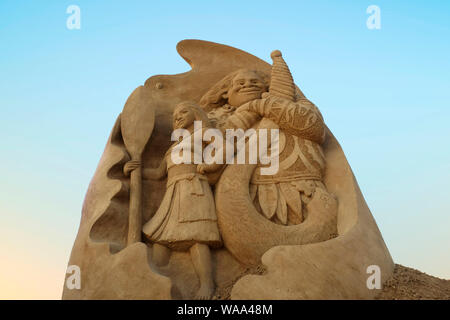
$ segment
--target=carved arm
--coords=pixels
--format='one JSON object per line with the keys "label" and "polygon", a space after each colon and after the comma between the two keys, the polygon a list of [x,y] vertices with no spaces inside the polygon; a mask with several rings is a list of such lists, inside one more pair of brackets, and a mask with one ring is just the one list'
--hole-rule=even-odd
{"label": "carved arm", "polygon": [[254,100],[240,107],[234,115],[229,118],[230,123],[246,123],[250,119],[248,113],[255,113],[261,117],[267,118],[275,122],[281,128],[292,134],[315,142],[319,144],[323,143],[325,139],[326,129],[322,116],[316,106],[307,99],[303,98],[293,102],[283,98],[272,96],[268,96],[267,98]]}
{"label": "carved arm", "polygon": [[151,180],[160,180],[164,178],[166,176],[167,164],[165,159],[163,159],[158,168],[144,168],[142,172],[142,175],[144,179]]}

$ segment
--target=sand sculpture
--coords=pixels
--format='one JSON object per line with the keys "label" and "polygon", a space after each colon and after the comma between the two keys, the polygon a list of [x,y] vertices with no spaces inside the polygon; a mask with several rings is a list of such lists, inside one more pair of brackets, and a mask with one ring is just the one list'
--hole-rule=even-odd
{"label": "sand sculpture", "polygon": [[[271,65],[243,51],[223,45],[199,40],[183,40],[177,46],[178,53],[191,65],[192,70],[183,74],[153,76],[131,94],[115,124],[85,198],[80,226],[69,263],[81,267],[81,288],[76,290],[65,287],[62,299],[372,299],[381,291],[367,286],[368,266],[379,266],[382,283],[392,275],[394,264],[342,150],[326,124],[319,110],[295,84],[289,69],[280,51],[273,51]],[[219,147],[212,154],[222,163],[208,163],[205,154],[196,150],[195,143],[196,136],[204,137],[209,131],[218,135],[213,139],[201,140],[201,151],[214,144]],[[260,159],[250,162],[252,141],[265,152],[266,160],[276,158],[277,170],[268,174],[271,164]],[[247,136],[230,140],[224,137],[231,130],[251,133]],[[237,145],[241,142],[245,162],[238,162]],[[235,157],[232,164],[223,151],[231,146]],[[173,159],[174,150],[189,161],[178,162]],[[173,134],[178,128],[185,131],[183,138],[174,139]],[[261,141],[268,141],[267,149],[262,148]]]}

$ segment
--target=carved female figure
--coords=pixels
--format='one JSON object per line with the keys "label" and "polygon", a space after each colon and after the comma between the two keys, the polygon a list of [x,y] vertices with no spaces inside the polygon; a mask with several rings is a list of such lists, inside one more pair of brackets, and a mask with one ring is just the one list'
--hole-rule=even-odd
{"label": "carved female figure", "polygon": [[[148,240],[153,244],[153,260],[159,266],[167,265],[171,250],[185,250],[189,249],[194,268],[200,280],[200,288],[197,294],[196,299],[210,299],[214,291],[210,247],[215,248],[222,246],[222,242],[218,227],[213,195],[206,176],[197,172],[197,165],[193,164],[194,152],[194,144],[190,143],[191,147],[187,156],[191,158],[191,163],[184,163],[176,164],[172,159],[172,150],[178,145],[187,139],[193,139],[194,131],[194,121],[202,121],[203,130],[208,127],[208,118],[202,109],[194,103],[186,102],[178,104],[173,113],[173,129],[187,129],[190,135],[184,137],[182,141],[174,143],[166,153],[164,158],[158,168],[143,168],[143,178],[157,180],[162,179],[167,175],[167,189],[159,208],[155,214],[143,227],[143,232]],[[140,163],[136,161],[130,161],[125,165],[124,170],[126,174],[138,167]],[[183,158],[187,157],[184,153]]]}

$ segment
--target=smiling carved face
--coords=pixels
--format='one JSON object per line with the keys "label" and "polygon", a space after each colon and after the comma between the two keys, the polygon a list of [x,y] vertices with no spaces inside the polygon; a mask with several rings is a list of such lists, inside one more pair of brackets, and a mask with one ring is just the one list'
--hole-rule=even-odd
{"label": "smiling carved face", "polygon": [[183,105],[176,108],[173,114],[173,128],[176,129],[181,129],[181,128],[185,129],[192,125],[195,119],[195,115],[192,109],[187,106],[183,106]]}
{"label": "smiling carved face", "polygon": [[249,70],[240,71],[233,79],[231,87],[226,94],[223,95],[224,99],[228,99],[228,104],[237,108],[245,103],[256,99],[260,99],[262,94],[267,91],[267,87],[263,80],[256,72]]}

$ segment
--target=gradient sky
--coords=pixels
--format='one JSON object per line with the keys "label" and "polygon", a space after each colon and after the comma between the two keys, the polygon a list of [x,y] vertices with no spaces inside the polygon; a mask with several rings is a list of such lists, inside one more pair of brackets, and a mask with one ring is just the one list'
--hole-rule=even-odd
{"label": "gradient sky", "polygon": [[[190,69],[175,50],[176,43],[182,39],[193,38],[217,42],[237,47],[270,62],[271,50],[281,50],[300,88],[321,110],[328,125],[341,144],[395,262],[441,277],[450,278],[450,124],[450,1],[244,1],[44,1],[0,0],[0,131],[1,135],[0,226],[0,299],[60,299],[67,263],[79,224],[82,201],[115,120],[130,93],[152,75],[181,73]],[[66,29],[67,7],[73,3],[81,8],[81,30]],[[381,30],[369,30],[366,26],[368,5],[378,5],[381,10]]]}

